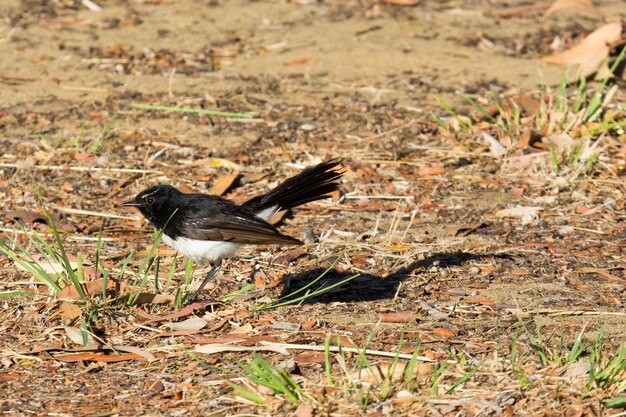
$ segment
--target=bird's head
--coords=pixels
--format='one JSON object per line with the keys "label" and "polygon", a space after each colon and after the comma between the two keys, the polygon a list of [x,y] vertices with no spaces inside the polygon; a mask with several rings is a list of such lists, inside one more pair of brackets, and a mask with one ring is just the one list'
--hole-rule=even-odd
{"label": "bird's head", "polygon": [[176,197],[183,194],[175,188],[169,185],[158,185],[146,189],[142,191],[132,200],[122,203],[123,207],[137,207],[142,214],[155,226],[159,228],[163,228],[176,209]]}

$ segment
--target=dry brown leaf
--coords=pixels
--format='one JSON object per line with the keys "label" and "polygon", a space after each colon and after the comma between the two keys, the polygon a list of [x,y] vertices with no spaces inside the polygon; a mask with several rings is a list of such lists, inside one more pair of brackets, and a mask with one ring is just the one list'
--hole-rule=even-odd
{"label": "dry brown leaf", "polygon": [[567,151],[568,152],[575,148],[578,142],[574,139],[567,133],[563,132],[553,134],[547,137],[542,138],[542,142],[545,146],[543,148],[548,149],[553,146],[555,150],[559,152]]}
{"label": "dry brown leaf", "polygon": [[441,328],[434,328],[433,331],[434,334],[441,337],[446,338],[450,338],[454,336],[455,334],[455,332],[453,332],[447,329]]}
{"label": "dry brown leaf", "polygon": [[[103,291],[103,278],[91,281],[82,283],[82,289],[87,296],[93,296],[102,295]],[[62,289],[57,295],[59,299],[72,300],[80,299],[81,297],[76,288],[72,284]],[[108,280],[106,286],[107,291],[115,290],[116,284],[114,281]],[[120,290],[122,292],[130,291],[131,287],[125,284],[122,284]]]}
{"label": "dry brown leaf", "polygon": [[445,172],[445,168],[441,166],[431,166],[429,167],[421,167],[416,173],[420,176],[427,176],[444,174]]}
{"label": "dry brown leaf", "polygon": [[610,46],[621,39],[622,25],[621,21],[612,21],[600,27],[590,34],[578,44],[568,50],[545,57],[542,59],[547,62],[562,65],[579,65],[578,71],[570,76],[570,79],[576,79],[582,76],[588,76],[594,73],[609,56]]}
{"label": "dry brown leaf", "polygon": [[308,249],[304,246],[300,246],[296,248],[279,256],[275,259],[273,263],[279,265],[286,265],[296,259],[308,253]]}
{"label": "dry brown leaf", "polygon": [[84,352],[86,353],[70,354],[64,354],[53,356],[54,359],[64,362],[70,362],[91,361],[107,363],[126,361],[134,359],[141,359],[141,356],[136,354],[112,355],[107,355],[102,353],[98,353]]}
{"label": "dry brown leaf", "polygon": [[549,16],[559,11],[570,11],[578,13],[588,13],[595,14],[601,16],[605,16],[605,13],[600,10],[601,9],[596,8],[590,0],[556,0],[549,6],[545,13],[545,16]]}
{"label": "dry brown leaf", "polygon": [[220,175],[216,180],[213,185],[209,193],[213,195],[217,195],[220,196],[226,193],[226,192],[232,185],[239,175],[239,171],[234,171],[234,172],[227,174]]}
{"label": "dry brown leaf", "polygon": [[0,383],[14,381],[18,381],[22,379],[21,375],[17,373],[0,373]]}
{"label": "dry brown leaf", "polygon": [[297,408],[295,412],[294,417],[312,417],[314,409],[312,405],[303,403],[301,403]]}
{"label": "dry brown leaf", "polygon": [[82,315],[82,309],[77,305],[71,302],[63,301],[60,304],[61,315],[64,319],[71,320],[78,318]]}
{"label": "dry brown leaf", "polygon": [[382,314],[380,317],[381,322],[388,323],[406,323],[412,320],[416,316],[416,312],[409,310],[395,312],[394,313]]}
{"label": "dry brown leaf", "polygon": [[305,352],[298,354],[294,355],[294,360],[298,365],[309,364],[321,364],[325,362],[325,356],[324,352],[312,351],[314,352]]}

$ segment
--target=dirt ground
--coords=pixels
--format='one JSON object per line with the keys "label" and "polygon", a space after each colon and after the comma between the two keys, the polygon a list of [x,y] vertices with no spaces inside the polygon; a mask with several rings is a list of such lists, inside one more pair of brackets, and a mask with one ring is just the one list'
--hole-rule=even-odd
{"label": "dirt ground", "polygon": [[[173,305],[155,301],[129,306],[91,297],[76,311],[54,297],[0,297],[0,410],[6,415],[148,415],[447,416],[498,415],[569,416],[618,414],[606,404],[624,393],[624,367],[604,387],[588,370],[576,375],[580,366],[604,364],[624,345],[624,132],[608,129],[595,170],[585,175],[557,175],[546,149],[521,149],[499,156],[483,138],[493,121],[478,116],[463,94],[489,107],[495,95],[540,97],[563,78],[563,69],[539,59],[552,52],[555,36],[568,44],[598,26],[598,16],[564,14],[545,18],[541,4],[515,12],[527,1],[423,1],[409,8],[382,1],[98,1],[101,11],[82,1],[0,1],[0,159],[3,242],[17,238],[31,255],[37,253],[17,225],[52,236],[42,214],[42,203],[49,208],[69,252],[94,270],[97,236],[102,229],[101,263],[121,282],[130,283],[130,275],[119,272],[129,252],[137,250],[128,270],[138,270],[155,236],[135,211],[120,208],[120,203],[150,185],[168,183],[188,192],[217,192],[238,201],[268,189],[307,166],[332,157],[343,157],[342,194],[294,210],[278,223],[282,232],[305,240],[305,248],[252,247],[223,268],[220,284],[212,283],[207,292],[219,299],[253,282],[257,289],[215,307],[202,302],[175,317]],[[198,346],[219,343],[262,348],[264,342],[323,347],[327,337],[335,345],[411,355],[417,345],[423,358],[415,379],[376,383],[354,371],[359,354],[332,354],[328,381],[324,352],[288,347],[288,354],[259,351],[272,364],[283,367],[303,388],[299,403],[250,383],[238,381],[265,398],[262,406],[242,397],[223,380],[244,375],[238,362],[250,360],[252,352],[192,353]],[[360,276],[326,294],[298,304],[261,311],[254,308],[303,286],[330,266],[326,286],[356,273]],[[47,291],[7,256],[0,257],[0,291]],[[250,119],[138,109],[135,104],[153,104],[254,114]],[[172,263],[176,282],[184,275],[185,263],[163,246],[160,275],[165,277]],[[87,321],[101,348],[84,348],[70,333]],[[626,17],[624,1],[595,1],[608,16]],[[194,317],[207,321],[202,329],[166,326]],[[173,295],[177,285],[165,283],[158,290],[150,278],[146,292]],[[579,336],[586,346],[580,360],[566,361]],[[393,358],[371,354],[371,365],[384,372]],[[624,92],[616,90],[614,111],[623,112]],[[538,207],[519,215],[504,212],[517,207]],[[472,119],[472,129],[462,129],[455,121]],[[197,280],[209,267],[199,264],[194,271]]]}

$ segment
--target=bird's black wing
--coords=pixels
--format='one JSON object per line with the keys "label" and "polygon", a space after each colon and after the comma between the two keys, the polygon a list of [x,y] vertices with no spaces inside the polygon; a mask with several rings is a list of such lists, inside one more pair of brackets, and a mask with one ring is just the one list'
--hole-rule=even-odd
{"label": "bird's black wing", "polygon": [[245,212],[238,213],[218,214],[211,217],[188,219],[184,220],[179,226],[181,235],[191,239],[201,240],[222,241],[245,244],[303,244],[299,240],[282,234],[272,225],[253,215]]}

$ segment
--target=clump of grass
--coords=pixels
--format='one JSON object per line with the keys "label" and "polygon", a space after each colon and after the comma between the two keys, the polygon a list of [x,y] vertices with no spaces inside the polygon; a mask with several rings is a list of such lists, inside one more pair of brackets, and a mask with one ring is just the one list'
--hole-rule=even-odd
{"label": "clump of grass", "polygon": [[[46,285],[50,290],[49,296],[57,296],[69,287],[73,287],[80,298],[75,303],[93,302],[85,291],[84,285],[86,281],[85,268],[85,257],[80,251],[76,255],[76,262],[69,257],[69,251],[52,217],[46,208],[42,205],[52,239],[35,231],[27,231],[23,225],[17,224],[20,230],[27,238],[28,246],[22,245],[16,236],[6,235],[6,239],[0,240],[0,251],[18,265],[31,274],[38,281]],[[136,303],[137,299],[154,269],[157,278],[159,263],[156,253],[160,240],[160,234],[157,234],[148,256],[134,275],[131,286],[132,290],[127,301],[128,305]],[[102,239],[99,233],[97,242],[95,257],[95,269],[102,278],[102,299],[107,297],[108,281],[115,272],[104,267],[101,262]],[[116,274],[121,278],[126,272],[133,255],[132,251],[124,260],[121,267]],[[2,295],[25,295],[34,294],[25,291],[10,291]],[[33,249],[37,256],[30,254]]]}
{"label": "clump of grass", "polygon": [[302,402],[305,397],[304,390],[301,385],[297,383],[285,369],[279,369],[273,366],[261,356],[257,354],[253,354],[252,358],[245,363],[238,360],[234,359],[237,364],[243,373],[242,377],[245,385],[239,385],[227,380],[224,381],[240,396],[248,400],[261,405],[266,404],[267,400],[258,387],[263,387],[271,391],[272,395],[279,396],[295,404]]}
{"label": "clump of grass", "polygon": [[116,116],[113,116],[110,120],[106,125],[101,133],[91,144],[90,149],[92,153],[97,154],[100,152],[105,141],[110,138],[112,130],[115,124],[116,120]]}
{"label": "clump of grass", "polygon": [[8,236],[6,240],[0,241],[0,251],[35,277],[40,282],[48,286],[52,292],[58,294],[66,287],[72,285],[82,300],[86,297],[82,284],[84,280],[83,258],[81,253],[77,253],[77,266],[75,271],[60,234],[49,213],[44,207],[44,213],[53,236],[53,240],[50,244],[42,235],[35,231],[29,233],[21,224],[17,225],[27,237],[29,243],[40,256],[41,260],[47,262],[51,265],[58,266],[60,270],[50,273],[49,268],[45,268],[40,261],[34,258],[25,247],[20,244],[17,238],[12,238]]}
{"label": "clump of grass", "polygon": [[[579,177],[596,173],[603,165],[601,160],[606,154],[607,147],[605,137],[623,135],[626,128],[626,121],[623,104],[615,103],[614,98],[618,90],[618,85],[610,85],[608,77],[590,86],[583,77],[576,85],[571,86],[566,72],[558,86],[554,87],[546,86],[539,92],[535,110],[523,109],[516,99],[501,97],[497,92],[492,90],[490,99],[494,104],[492,108],[485,107],[477,98],[462,94],[461,96],[475,112],[474,121],[468,117],[457,114],[448,104],[440,104],[448,116],[457,121],[458,130],[476,135],[477,130],[489,130],[492,136],[498,139],[508,151],[508,155],[520,153],[516,145],[524,135],[533,139],[531,146],[536,146],[547,151],[549,177],[561,177],[571,182]],[[443,123],[444,117],[437,117],[443,130],[449,130],[450,126]],[[545,159],[535,158],[541,170],[545,164]],[[625,48],[616,62],[620,61],[626,50]]]}

